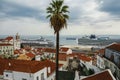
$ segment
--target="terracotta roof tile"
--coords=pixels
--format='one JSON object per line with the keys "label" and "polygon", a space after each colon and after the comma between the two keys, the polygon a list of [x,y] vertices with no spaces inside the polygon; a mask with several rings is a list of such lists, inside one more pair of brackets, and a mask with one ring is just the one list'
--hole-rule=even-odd
{"label": "terracotta roof tile", "polygon": [[11,36],[9,36],[4,39],[9,41],[13,39],[13,37]]}
{"label": "terracotta roof tile", "polygon": [[100,48],[99,53],[104,53],[105,51],[105,49],[101,49]]}
{"label": "terracotta roof tile", "polygon": [[100,56],[104,56],[105,54],[105,49],[100,49],[98,52],[98,53]]}
{"label": "terracotta roof tile", "polygon": [[24,49],[27,51],[29,51],[33,48],[26,46],[28,47],[24,47]]}
{"label": "terracotta roof tile", "polygon": [[107,47],[105,48],[107,48],[118,51],[120,52],[120,44],[113,44]]}
{"label": "terracotta roof tile", "polygon": [[87,61],[88,62],[92,60],[92,58],[90,58],[90,57],[85,55],[82,55],[78,57],[83,61]]}
{"label": "terracotta roof tile", "polygon": [[89,76],[87,78],[81,79],[84,80],[115,80],[115,79],[110,71],[111,70],[106,70],[100,73]]}
{"label": "terracotta roof tile", "polygon": [[60,51],[65,52],[66,52],[70,49],[66,47],[62,47],[61,46]]}
{"label": "terracotta roof tile", "polygon": [[48,76],[54,72],[55,70],[56,63],[55,65],[55,63],[48,60],[46,60],[45,63],[44,63],[47,68],[50,67],[50,73],[48,72],[48,68],[47,71],[47,76]]}
{"label": "terracotta roof tile", "polygon": [[26,53],[27,56],[31,58],[34,58],[36,56],[32,53]]}
{"label": "terracotta roof tile", "polygon": [[45,61],[40,61],[42,62],[38,61],[34,61],[20,60],[16,60],[4,59],[0,59],[0,74],[3,74],[3,71],[6,70],[18,71],[21,72],[34,73],[44,68],[46,66],[44,65]]}
{"label": "terracotta roof tile", "polygon": [[89,62],[90,61],[93,59],[91,58],[88,56],[87,56],[83,53],[73,53],[75,54],[70,54],[67,56],[74,57],[78,57],[80,60]]}
{"label": "terracotta roof tile", "polygon": [[10,44],[4,44],[0,43],[0,46],[13,46]]}
{"label": "terracotta roof tile", "polygon": [[[48,77],[51,73],[52,74],[55,70],[55,65],[56,67],[55,63],[48,60],[42,61],[35,61],[21,60],[8,59],[4,59],[0,58],[0,74],[3,74],[4,70],[9,70],[21,72],[34,73],[46,67],[48,67],[46,68],[50,67],[50,73],[48,73],[48,70],[47,72]],[[61,64],[58,66],[60,67],[63,65]]]}
{"label": "terracotta roof tile", "polygon": [[14,50],[14,54],[21,54],[20,50],[16,50],[18,49]]}
{"label": "terracotta roof tile", "polygon": [[37,51],[42,52],[46,51],[45,50],[45,48],[37,48]]}
{"label": "terracotta roof tile", "polygon": [[67,55],[68,54],[59,53],[59,60],[61,60],[66,61],[67,57],[76,57],[83,61],[89,62],[93,59],[91,57],[84,55],[86,54],[80,53],[69,54]]}
{"label": "terracotta roof tile", "polygon": [[67,57],[67,54],[59,53],[59,60],[66,61]]}
{"label": "terracotta roof tile", "polygon": [[49,48],[45,48],[44,51],[45,52],[47,52],[56,53],[56,49]]}

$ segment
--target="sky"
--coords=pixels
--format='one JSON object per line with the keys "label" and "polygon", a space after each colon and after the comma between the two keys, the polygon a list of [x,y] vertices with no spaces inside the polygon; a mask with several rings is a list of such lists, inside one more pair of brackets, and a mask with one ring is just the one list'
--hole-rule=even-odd
{"label": "sky", "polygon": [[[67,22],[67,29],[64,29],[60,31],[60,34],[63,35],[87,35],[91,34],[102,35],[120,35],[120,0],[64,0],[64,4],[69,6],[69,13],[68,14],[70,18],[69,19]],[[22,35],[54,35],[54,30],[50,28],[49,19],[46,19],[47,14],[46,13],[46,9],[51,1],[52,0],[0,0],[0,35],[13,35],[17,33],[21,34]]]}

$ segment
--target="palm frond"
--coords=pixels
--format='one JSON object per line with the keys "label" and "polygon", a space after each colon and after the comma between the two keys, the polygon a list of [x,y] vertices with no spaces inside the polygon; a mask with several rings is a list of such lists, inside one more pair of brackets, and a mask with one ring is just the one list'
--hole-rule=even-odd
{"label": "palm frond", "polygon": [[69,19],[69,16],[67,14],[63,14],[63,15],[65,19]]}
{"label": "palm frond", "polygon": [[62,13],[69,13],[68,9],[68,5],[67,7],[66,5],[62,7],[61,12]]}
{"label": "palm frond", "polygon": [[53,28],[55,33],[59,32],[62,28],[67,28],[67,19],[69,19],[69,16],[65,13],[70,12],[68,10],[68,6],[67,5],[63,5],[63,0],[52,0],[52,2],[51,2],[49,7],[46,9],[48,14],[50,14],[45,17],[50,19],[50,24],[52,29]]}
{"label": "palm frond", "polygon": [[48,11],[52,11],[53,9],[50,7],[49,6],[46,10]]}
{"label": "palm frond", "polygon": [[59,0],[58,2],[58,6],[60,6],[61,7],[63,3],[63,0]]}
{"label": "palm frond", "polygon": [[62,7],[65,9],[67,9],[70,8],[66,5]]}
{"label": "palm frond", "polygon": [[50,18],[51,16],[52,15],[47,15],[46,18]]}
{"label": "palm frond", "polygon": [[55,8],[55,5],[52,3],[49,4],[53,7],[51,8]]}

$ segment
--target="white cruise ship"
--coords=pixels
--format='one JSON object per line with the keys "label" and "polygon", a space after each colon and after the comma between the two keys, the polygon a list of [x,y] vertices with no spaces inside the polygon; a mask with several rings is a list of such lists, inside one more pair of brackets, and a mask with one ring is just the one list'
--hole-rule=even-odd
{"label": "white cruise ship", "polygon": [[107,45],[117,42],[115,43],[120,43],[120,39],[111,39],[108,37],[98,37],[95,35],[91,35],[89,36],[85,36],[81,38],[77,38],[79,39],[77,40],[79,45],[84,45],[97,46],[107,46]]}
{"label": "white cruise ship", "polygon": [[25,46],[38,47],[53,47],[54,46],[54,42],[53,42],[50,40],[48,40],[42,37],[38,38],[40,39],[22,39],[21,45],[22,47]]}

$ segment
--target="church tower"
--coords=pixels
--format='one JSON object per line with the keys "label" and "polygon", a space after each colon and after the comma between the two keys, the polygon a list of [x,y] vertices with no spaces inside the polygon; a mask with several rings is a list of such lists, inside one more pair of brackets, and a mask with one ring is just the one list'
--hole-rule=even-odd
{"label": "church tower", "polygon": [[17,32],[16,34],[16,41],[19,41],[20,40],[20,36]]}
{"label": "church tower", "polygon": [[20,49],[20,44],[21,46],[20,39],[20,35],[17,33],[16,32],[14,43],[14,49]]}

